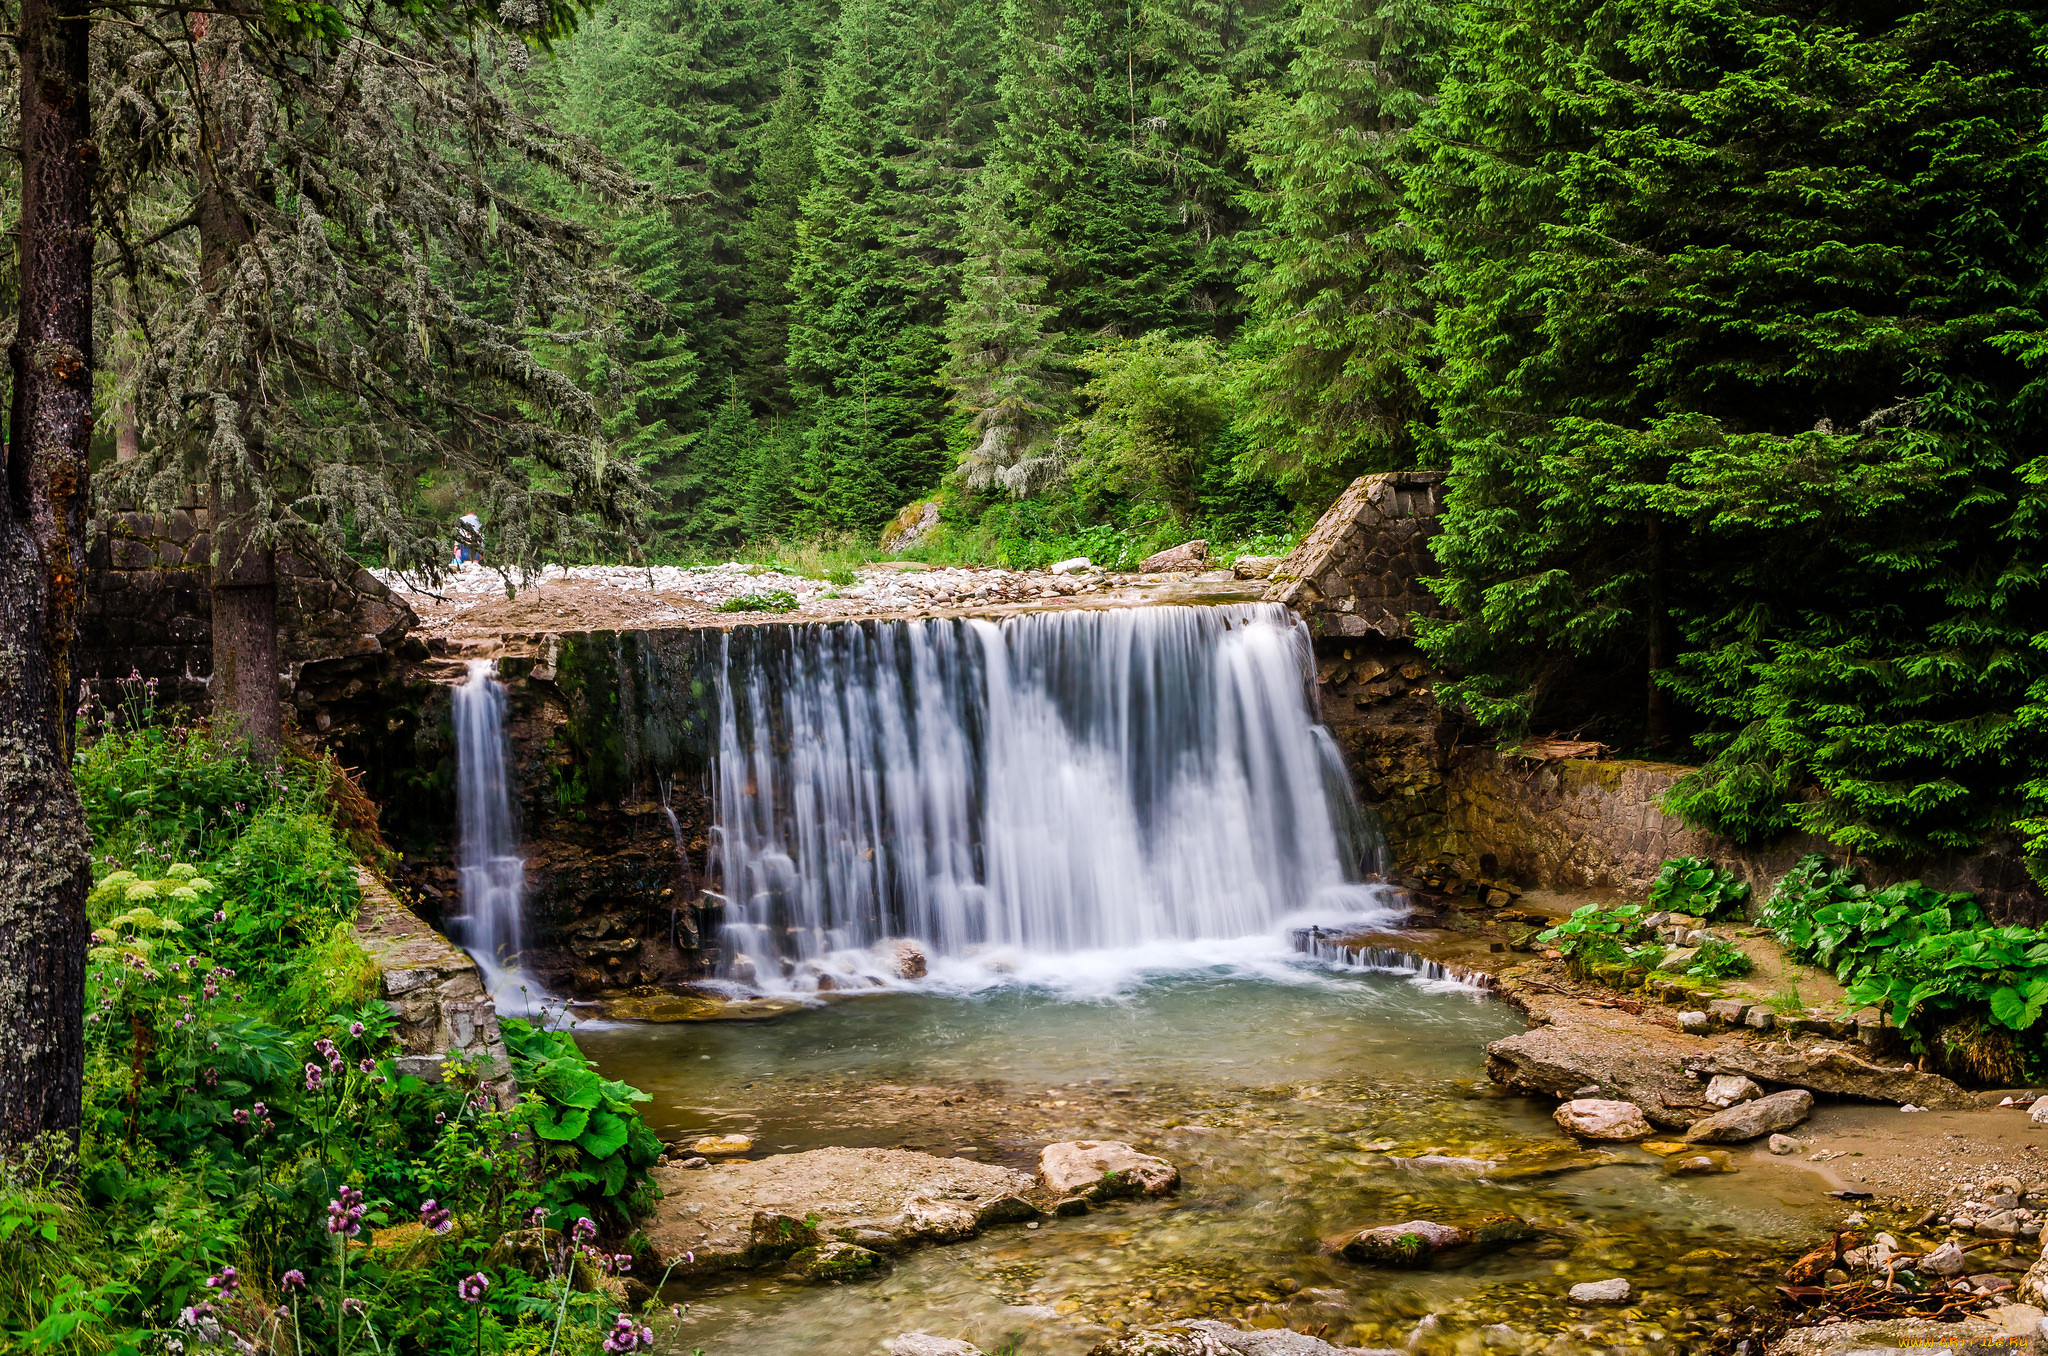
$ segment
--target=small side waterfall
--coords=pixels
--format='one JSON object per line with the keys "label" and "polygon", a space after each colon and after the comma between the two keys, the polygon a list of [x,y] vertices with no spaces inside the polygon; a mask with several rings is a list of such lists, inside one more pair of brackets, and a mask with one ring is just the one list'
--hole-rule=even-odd
{"label": "small side waterfall", "polygon": [[1352,797],[1339,753],[1317,717],[1307,632],[1286,608],[1260,604],[1038,613],[1000,622],[939,620],[744,630],[723,640],[712,780],[714,831],[707,872],[726,905],[726,975],[772,989],[812,986],[820,958],[908,935],[948,957],[992,947],[1065,954],[1269,933],[1294,914],[1354,915],[1378,904],[1362,873],[1377,866],[1375,845]]}
{"label": "small side waterfall", "polygon": [[453,690],[453,716],[457,745],[457,782],[460,842],[458,871],[463,912],[452,930],[483,971],[487,987],[502,1002],[517,1001],[522,984],[534,998],[543,991],[517,967],[521,944],[525,862],[520,855],[505,722],[506,690],[497,679],[494,660],[470,660],[466,681]]}

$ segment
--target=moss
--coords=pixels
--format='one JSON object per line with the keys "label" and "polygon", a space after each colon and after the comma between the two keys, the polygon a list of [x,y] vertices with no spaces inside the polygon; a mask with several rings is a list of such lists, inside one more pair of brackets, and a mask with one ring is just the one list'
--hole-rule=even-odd
{"label": "moss", "polygon": [[880,1273],[886,1265],[884,1257],[874,1251],[847,1242],[833,1242],[802,1249],[789,1258],[789,1270],[796,1279],[815,1284],[844,1284],[869,1278]]}

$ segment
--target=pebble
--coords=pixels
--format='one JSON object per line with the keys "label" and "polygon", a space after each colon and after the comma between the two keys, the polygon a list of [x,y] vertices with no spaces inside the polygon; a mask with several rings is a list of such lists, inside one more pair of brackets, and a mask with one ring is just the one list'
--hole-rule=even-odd
{"label": "pebble", "polygon": [[1790,1155],[1799,1152],[1802,1146],[1798,1140],[1786,1135],[1775,1133],[1768,1139],[1768,1150],[1774,1155]]}

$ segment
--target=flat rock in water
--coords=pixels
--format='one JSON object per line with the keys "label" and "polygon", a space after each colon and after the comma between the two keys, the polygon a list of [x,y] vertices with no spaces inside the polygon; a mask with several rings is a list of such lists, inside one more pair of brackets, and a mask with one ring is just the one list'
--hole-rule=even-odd
{"label": "flat rock in water", "polygon": [[678,1275],[770,1265],[803,1248],[837,1240],[880,1253],[963,1237],[996,1221],[1018,1217],[1018,1196],[1032,1188],[1031,1178],[1008,1168],[903,1150],[829,1148],[752,1160],[724,1160],[694,1171],[666,1161],[653,1170],[654,1183],[663,1193],[645,1230],[664,1267],[689,1251],[696,1259],[677,1268]]}
{"label": "flat rock in water", "polygon": [[1583,1305],[1619,1305],[1627,1302],[1631,1288],[1629,1282],[1621,1277],[1601,1281],[1581,1283],[1571,1287],[1567,1295],[1572,1303]]}
{"label": "flat rock in water", "polygon": [[1393,1349],[1339,1348],[1319,1338],[1281,1328],[1252,1331],[1239,1330],[1214,1320],[1186,1320],[1157,1327],[1138,1330],[1093,1348],[1088,1356],[1406,1356]]}
{"label": "flat rock in water", "polygon": [[1655,1132],[1637,1105],[1624,1101],[1582,1098],[1563,1103],[1553,1112],[1556,1123],[1567,1132],[1582,1138],[1609,1141],[1631,1141],[1647,1138]]}
{"label": "flat rock in water", "polygon": [[731,1135],[699,1137],[689,1146],[693,1153],[708,1157],[732,1156],[746,1154],[752,1150],[754,1142],[749,1136],[735,1134]]}
{"label": "flat rock in water", "polygon": [[1475,1256],[1533,1238],[1537,1230],[1517,1216],[1504,1214],[1486,1218],[1469,1225],[1450,1225],[1435,1221],[1415,1220],[1404,1223],[1378,1226],[1328,1239],[1324,1247],[1346,1260],[1363,1264],[1405,1268],[1425,1265],[1441,1254],[1464,1250]]}
{"label": "flat rock in water", "polygon": [[1814,1102],[1812,1094],[1802,1089],[1790,1089],[1753,1101],[1739,1104],[1702,1119],[1689,1128],[1684,1138],[1689,1143],[1743,1143],[1774,1132],[1787,1130],[1803,1122],[1811,1113]]}
{"label": "flat rock in water", "polygon": [[1050,1192],[1061,1197],[1079,1196],[1094,1201],[1141,1195],[1161,1196],[1175,1191],[1180,1183],[1179,1170],[1166,1160],[1137,1152],[1127,1143],[1112,1141],[1069,1141],[1047,1145],[1040,1153],[1040,1178]]}
{"label": "flat rock in water", "polygon": [[871,1250],[848,1242],[831,1241],[797,1251],[789,1258],[787,1271],[794,1279],[813,1284],[841,1284],[866,1279],[886,1269],[886,1258]]}

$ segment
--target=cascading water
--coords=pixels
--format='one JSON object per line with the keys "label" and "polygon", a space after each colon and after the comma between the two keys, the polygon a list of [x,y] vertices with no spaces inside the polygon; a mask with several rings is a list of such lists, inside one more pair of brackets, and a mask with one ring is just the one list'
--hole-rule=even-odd
{"label": "cascading water", "polygon": [[506,691],[497,678],[494,660],[470,660],[465,682],[453,690],[453,719],[456,733],[458,810],[460,836],[458,872],[463,912],[452,930],[477,962],[499,1006],[520,1001],[522,988],[528,1001],[544,996],[539,986],[519,968],[525,869],[514,811],[505,723]]}
{"label": "cascading water", "polygon": [[1307,632],[1284,607],[1256,604],[1040,613],[1000,622],[939,620],[749,630],[724,639],[712,779],[714,830],[708,870],[726,900],[726,976],[773,989],[814,987],[824,958],[849,955],[886,937],[917,937],[945,958],[1000,950],[1057,955],[1270,933],[1303,911],[1343,915],[1384,907],[1360,874],[1373,850],[1333,742],[1316,718]]}

